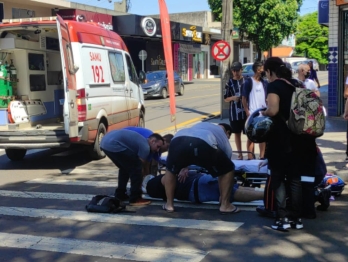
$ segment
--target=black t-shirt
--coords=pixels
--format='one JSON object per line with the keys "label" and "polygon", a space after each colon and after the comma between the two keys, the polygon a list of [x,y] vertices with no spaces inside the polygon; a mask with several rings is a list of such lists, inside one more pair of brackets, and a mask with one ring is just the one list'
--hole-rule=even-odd
{"label": "black t-shirt", "polygon": [[279,103],[279,111],[277,115],[272,118],[273,122],[273,126],[270,137],[269,141],[267,142],[266,155],[269,161],[269,168],[275,168],[279,167],[281,168],[289,162],[284,158],[287,158],[291,151],[291,135],[290,131],[287,126],[286,122],[289,118],[292,95],[295,88],[281,80],[276,80],[268,84],[267,94],[277,94],[280,100]]}
{"label": "black t-shirt", "polygon": [[292,157],[294,165],[293,168],[294,175],[300,176],[304,175],[305,176],[315,176],[316,164],[318,152],[317,153],[316,138],[309,135],[291,135]]}
{"label": "black t-shirt", "polygon": [[[193,183],[195,179],[202,176],[203,175],[195,172],[197,171],[190,171],[189,174],[184,183],[180,183],[177,179],[176,189],[175,190],[174,198],[180,200],[186,200],[186,202],[189,198],[189,194]],[[159,175],[148,181],[146,188],[147,192],[148,195],[153,198],[157,198],[166,199],[165,188],[161,182],[161,178],[165,175]]]}
{"label": "black t-shirt", "polygon": [[266,152],[269,163],[269,167],[272,168],[282,169],[290,164],[291,166],[291,175],[296,176],[305,175],[314,176],[317,153],[315,138],[307,135],[297,135],[292,133],[288,128],[285,121],[289,119],[291,102],[294,87],[281,80],[276,80],[268,85],[268,94],[273,93],[278,95],[280,99],[279,112],[273,119],[274,127],[272,130],[272,134],[268,143],[267,144]]}

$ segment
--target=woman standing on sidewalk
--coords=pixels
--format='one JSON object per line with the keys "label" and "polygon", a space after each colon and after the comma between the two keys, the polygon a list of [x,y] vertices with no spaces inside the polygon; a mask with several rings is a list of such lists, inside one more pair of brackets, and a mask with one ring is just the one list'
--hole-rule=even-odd
{"label": "woman standing on sidewalk", "polygon": [[294,90],[292,85],[288,82],[278,79],[281,78],[291,82],[292,75],[291,71],[286,67],[281,59],[277,57],[271,57],[265,61],[264,67],[269,83],[267,91],[267,110],[263,111],[263,115],[272,117],[273,123],[272,133],[266,147],[266,156],[268,160],[268,167],[270,170],[270,186],[275,192],[275,197],[277,205],[277,218],[271,228],[276,230],[285,231],[290,228],[290,224],[286,207],[286,196],[285,183],[289,184],[291,192],[292,212],[295,227],[299,229],[303,227],[300,217],[302,209],[302,190],[300,176],[294,171],[294,153],[292,150],[292,135],[287,126],[286,122],[289,118],[292,95]]}

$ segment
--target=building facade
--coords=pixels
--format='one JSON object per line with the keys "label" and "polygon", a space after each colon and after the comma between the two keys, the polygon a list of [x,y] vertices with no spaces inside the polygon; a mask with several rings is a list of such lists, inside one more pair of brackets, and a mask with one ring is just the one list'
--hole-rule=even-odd
{"label": "building facade", "polygon": [[[328,114],[331,116],[338,116],[342,114],[344,109],[344,99],[343,95],[345,82],[348,75],[348,0],[329,0],[327,3],[329,7],[329,19],[328,23],[329,27],[329,55],[328,59],[329,63],[328,66],[329,76],[328,83],[329,81],[328,90]],[[321,9],[320,5],[323,1],[318,4]]]}
{"label": "building facade", "polygon": [[[116,16],[113,17],[113,25],[114,31],[118,33],[124,40],[128,48],[137,71],[143,70],[147,71],[166,70],[162,39],[162,33],[160,19],[148,16],[130,15]],[[202,28],[194,25],[174,22],[170,22],[173,56],[173,66],[175,71],[181,76],[184,81],[190,81],[194,78],[203,78],[204,74],[204,59],[205,55],[201,55],[202,51],[201,44],[203,40]],[[147,55],[143,63],[144,56],[139,55],[145,51]]]}

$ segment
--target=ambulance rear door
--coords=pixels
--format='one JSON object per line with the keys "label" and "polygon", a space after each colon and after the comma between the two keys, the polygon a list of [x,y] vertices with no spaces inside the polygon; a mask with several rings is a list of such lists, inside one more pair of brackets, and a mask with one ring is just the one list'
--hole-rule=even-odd
{"label": "ambulance rear door", "polygon": [[78,111],[77,98],[76,81],[75,74],[77,70],[74,64],[73,54],[69,34],[68,27],[62,18],[57,14],[57,22],[58,34],[60,42],[60,50],[62,65],[64,89],[65,94],[64,109],[64,121],[65,131],[69,136],[71,141],[76,142],[80,140],[79,136],[78,127]]}

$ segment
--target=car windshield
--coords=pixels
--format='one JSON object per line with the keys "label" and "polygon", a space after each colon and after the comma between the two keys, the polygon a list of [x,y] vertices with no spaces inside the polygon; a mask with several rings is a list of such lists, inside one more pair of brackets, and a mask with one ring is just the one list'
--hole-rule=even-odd
{"label": "car windshield", "polygon": [[165,76],[165,72],[154,72],[146,74],[146,79],[149,81],[157,81],[163,79]]}
{"label": "car windshield", "polygon": [[302,61],[297,61],[299,62],[295,62],[294,61],[293,66],[297,66],[301,64],[302,63],[304,62]]}
{"label": "car windshield", "polygon": [[244,65],[243,67],[243,71],[241,72],[247,73],[251,71],[252,71],[252,65]]}

